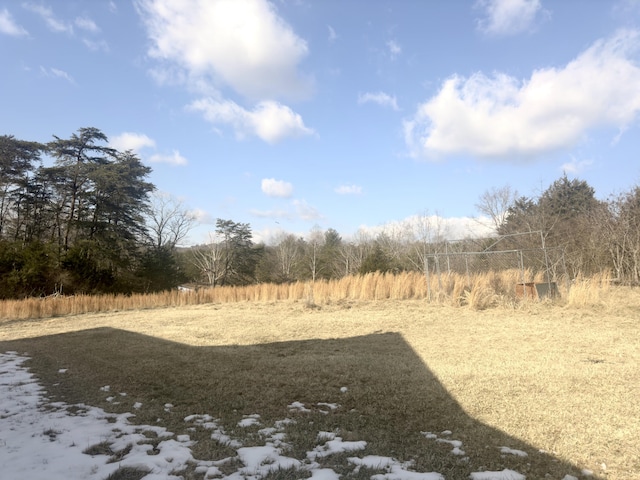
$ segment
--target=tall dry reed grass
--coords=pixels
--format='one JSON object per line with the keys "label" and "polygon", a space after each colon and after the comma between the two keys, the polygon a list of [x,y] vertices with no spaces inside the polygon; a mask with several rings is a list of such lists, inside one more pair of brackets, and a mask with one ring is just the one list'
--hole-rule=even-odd
{"label": "tall dry reed grass", "polygon": [[581,275],[579,275],[572,281],[567,293],[567,304],[574,307],[582,307],[599,304],[603,299],[605,295],[611,288],[611,276],[609,272],[604,272],[587,278]]}
{"label": "tall dry reed grass", "polygon": [[[50,297],[0,301],[0,320],[47,318],[64,315],[183,306],[213,303],[246,302],[302,301],[311,306],[345,301],[418,300],[475,309],[483,309],[498,306],[514,306],[528,299],[517,299],[515,286],[521,281],[522,273],[519,269],[481,273],[469,276],[456,274],[432,275],[427,283],[425,276],[417,272],[407,272],[396,274],[375,272],[359,276],[349,276],[341,279],[283,284],[259,284],[240,287],[227,286],[211,288],[202,288],[192,291],[169,291],[155,294],[54,296]],[[557,282],[561,296],[568,305],[578,307],[597,303],[610,284],[609,275],[603,274],[588,278],[578,277],[569,287],[565,281]],[[543,275],[527,272],[526,276],[535,282],[544,283]]]}

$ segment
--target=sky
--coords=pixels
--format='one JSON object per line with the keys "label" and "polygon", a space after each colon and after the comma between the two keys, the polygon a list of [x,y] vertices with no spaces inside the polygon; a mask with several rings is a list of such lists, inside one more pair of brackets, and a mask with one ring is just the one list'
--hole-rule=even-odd
{"label": "sky", "polygon": [[304,236],[312,230],[334,228],[344,237],[428,215],[437,215],[449,229],[449,238],[461,238],[478,227],[476,205],[484,192],[507,185],[521,195],[536,197],[564,174],[588,182],[602,200],[640,185],[640,122],[640,0],[471,0],[467,1],[357,0],[0,0],[0,134],[40,142],[69,137],[83,127],[95,127],[106,133],[113,148],[134,150],[153,171],[149,179],[164,194],[181,201],[199,220],[185,243],[205,243],[218,218],[251,224],[255,239],[270,242],[282,231]]}
{"label": "sky", "polygon": [[[8,479],[27,478],[34,480],[102,480],[121,468],[130,467],[149,471],[143,480],[178,480],[183,477],[175,474],[191,464],[206,478],[221,478],[225,480],[258,480],[279,469],[294,469],[311,473],[311,480],[339,480],[340,476],[334,469],[322,467],[321,460],[334,454],[351,453],[342,468],[349,467],[355,474],[362,468],[380,469],[386,472],[370,476],[372,480],[445,480],[439,472],[415,472],[411,462],[402,462],[386,456],[361,454],[368,444],[365,440],[346,441],[335,432],[318,431],[317,444],[303,461],[283,455],[287,439],[284,429],[288,423],[296,423],[295,417],[314,411],[328,412],[342,407],[338,404],[322,402],[312,405],[295,401],[288,405],[290,417],[275,422],[273,426],[265,425],[259,413],[247,415],[237,424],[239,428],[261,427],[258,432],[264,441],[256,446],[255,434],[249,447],[226,434],[219,420],[205,413],[189,415],[184,418],[185,433],[172,433],[161,425],[136,425],[130,420],[136,413],[110,414],[97,407],[86,405],[69,405],[62,402],[51,403],[35,377],[23,364],[29,358],[16,352],[0,353],[0,460],[3,473]],[[188,434],[196,429],[211,430],[211,438],[236,450],[236,456],[216,461],[199,460],[193,456],[191,449],[194,443]],[[451,454],[462,458],[466,456],[463,442],[455,439],[455,433],[448,430],[439,433],[421,432],[425,439],[425,447],[444,442],[452,447]],[[470,480],[525,480],[526,476],[509,468],[499,471],[471,472]],[[100,388],[108,402],[126,403],[134,413],[146,406],[129,398],[126,392],[116,392],[106,385]],[[106,454],[86,454],[82,452],[93,446],[106,443],[114,453],[132,446],[117,462],[108,462],[110,456]],[[527,452],[500,445],[501,454],[527,458]],[[144,431],[155,433],[160,440],[154,454],[147,453],[155,447],[149,443]],[[238,471],[226,475],[218,468],[225,464],[227,471],[234,463]],[[566,474],[562,480],[579,480],[574,475]],[[57,372],[62,377],[69,374],[66,368]],[[165,404],[165,410],[170,413],[173,405]],[[593,473],[584,469],[583,475],[590,477]],[[349,387],[341,387],[343,394]]]}

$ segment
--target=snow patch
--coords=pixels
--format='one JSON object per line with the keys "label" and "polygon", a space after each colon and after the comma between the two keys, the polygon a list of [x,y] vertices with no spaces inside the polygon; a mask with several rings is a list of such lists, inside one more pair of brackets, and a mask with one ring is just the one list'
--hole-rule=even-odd
{"label": "snow patch", "polygon": [[509,454],[522,457],[526,457],[528,456],[527,452],[521,451],[523,450],[512,449],[508,447],[502,446],[504,447],[499,447],[502,454]]}
{"label": "snow patch", "polygon": [[525,476],[517,472],[507,469],[500,471],[495,471],[477,472],[471,473],[470,480],[526,480]]}

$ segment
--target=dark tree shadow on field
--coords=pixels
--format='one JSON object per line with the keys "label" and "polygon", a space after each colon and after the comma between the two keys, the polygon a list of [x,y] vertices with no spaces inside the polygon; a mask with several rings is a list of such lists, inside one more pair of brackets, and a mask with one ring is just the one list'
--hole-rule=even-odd
{"label": "dark tree shadow on field", "polygon": [[[389,333],[337,339],[296,341],[245,346],[196,347],[117,329],[100,328],[0,343],[0,352],[13,350],[27,353],[32,359],[28,364],[44,384],[51,399],[100,406],[110,411],[131,412],[133,403],[140,400],[144,405],[131,421],[154,425],[160,417],[172,432],[186,428],[183,418],[191,414],[208,414],[234,425],[244,415],[259,413],[266,423],[293,415],[287,408],[292,402],[302,402],[316,412],[309,414],[315,431],[339,431],[345,439],[368,441],[366,453],[393,457],[403,461],[415,460],[415,470],[440,472],[448,479],[468,479],[471,472],[481,469],[499,471],[508,468],[526,475],[527,479],[546,478],[562,479],[566,474],[580,476],[579,469],[471,417],[458,404],[400,334]],[[432,432],[441,440],[460,440],[466,457],[452,454],[452,444],[425,437],[421,432]],[[104,385],[110,385],[112,392],[126,392],[119,405],[105,403]],[[338,403],[341,407],[327,414],[318,412],[318,402]],[[501,453],[502,446],[527,452],[526,458]],[[174,404],[170,415],[163,409],[166,403]],[[62,368],[68,369],[64,376],[57,372]],[[344,394],[340,387],[349,388]]]}

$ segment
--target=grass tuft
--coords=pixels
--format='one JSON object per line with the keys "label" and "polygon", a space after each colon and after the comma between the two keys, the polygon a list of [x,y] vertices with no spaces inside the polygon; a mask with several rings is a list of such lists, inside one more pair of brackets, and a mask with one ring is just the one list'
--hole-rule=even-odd
{"label": "grass tuft", "polygon": [[567,296],[567,305],[571,307],[580,308],[595,306],[602,304],[603,299],[609,291],[611,287],[611,277],[608,271],[588,278],[579,275],[573,280]]}
{"label": "grass tuft", "polygon": [[275,469],[271,471],[266,475],[261,477],[261,480],[299,480],[309,478],[311,477],[311,471],[303,470],[293,467],[289,468],[281,468]]}
{"label": "grass tuft", "polygon": [[105,441],[96,444],[91,446],[85,449],[82,453],[92,456],[99,455],[112,456],[116,453],[111,449],[111,444]]}
{"label": "grass tuft", "polygon": [[131,467],[120,467],[120,468],[107,477],[105,480],[140,480],[146,476],[150,473],[147,469],[143,469]]}

